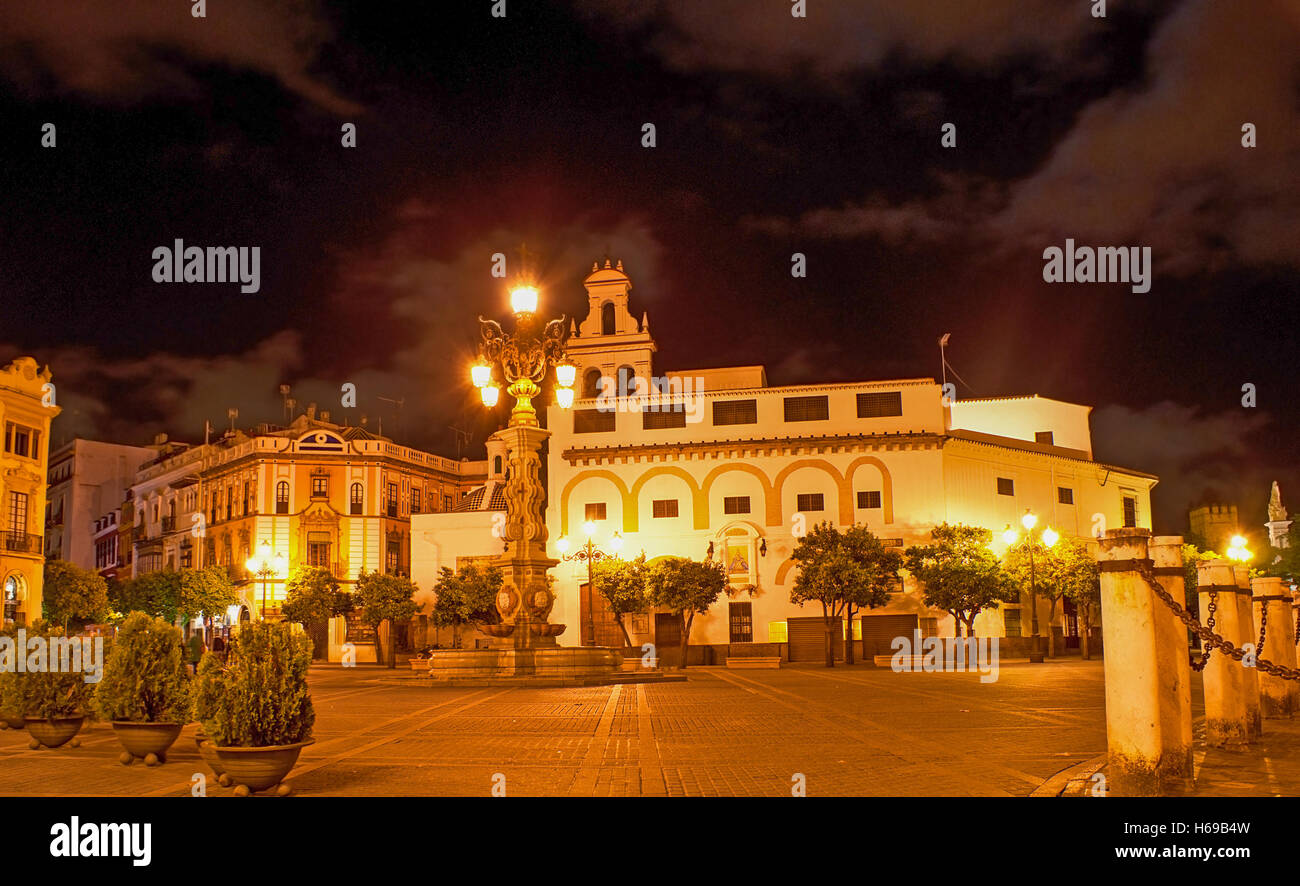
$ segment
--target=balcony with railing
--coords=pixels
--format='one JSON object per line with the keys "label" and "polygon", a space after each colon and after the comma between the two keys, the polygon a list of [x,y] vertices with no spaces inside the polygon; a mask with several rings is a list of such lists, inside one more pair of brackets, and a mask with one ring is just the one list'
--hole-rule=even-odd
{"label": "balcony with railing", "polygon": [[4,550],[9,553],[18,553],[38,555],[43,554],[43,536],[24,532],[5,531],[3,535]]}

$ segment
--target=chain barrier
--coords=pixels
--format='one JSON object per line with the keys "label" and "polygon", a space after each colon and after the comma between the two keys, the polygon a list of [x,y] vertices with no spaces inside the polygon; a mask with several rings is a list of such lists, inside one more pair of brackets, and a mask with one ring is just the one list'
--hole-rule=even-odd
{"label": "chain barrier", "polygon": [[[1186,627],[1200,638],[1204,650],[1203,655],[1207,661],[1209,650],[1218,649],[1240,663],[1246,654],[1245,650],[1236,646],[1211,630],[1209,626],[1201,625],[1197,619],[1189,613],[1165,590],[1153,571],[1153,565],[1148,561],[1134,560],[1134,567],[1155,595],[1173,611]],[[1256,648],[1256,669],[1273,676],[1288,680],[1300,681],[1300,669],[1282,666],[1261,658]],[[1214,593],[1211,592],[1211,614],[1215,609]]]}

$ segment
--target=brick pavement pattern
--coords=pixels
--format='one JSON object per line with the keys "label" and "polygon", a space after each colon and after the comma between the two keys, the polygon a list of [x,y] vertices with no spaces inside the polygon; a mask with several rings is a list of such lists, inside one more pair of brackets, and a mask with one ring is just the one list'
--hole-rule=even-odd
{"label": "brick pavement pattern", "polygon": [[[980,684],[978,674],[900,673],[864,665],[829,670],[811,665],[741,673],[720,668],[691,668],[686,682],[571,688],[437,688],[403,682],[377,669],[314,668],[310,678],[317,715],[314,744],[305,749],[289,781],[300,796],[489,796],[496,784],[509,796],[790,796],[801,775],[808,796],[1026,796],[1054,775],[1106,752],[1102,663],[1075,659],[1036,665],[1003,662],[997,683]],[[78,748],[29,751],[26,731],[0,731],[0,795],[190,795],[200,774],[208,796],[231,796],[201,763],[188,725],[162,767],[118,764],[120,748],[108,724],[84,728]],[[1300,726],[1275,728],[1259,754],[1223,758],[1224,752],[1198,752],[1199,794],[1300,793]]]}

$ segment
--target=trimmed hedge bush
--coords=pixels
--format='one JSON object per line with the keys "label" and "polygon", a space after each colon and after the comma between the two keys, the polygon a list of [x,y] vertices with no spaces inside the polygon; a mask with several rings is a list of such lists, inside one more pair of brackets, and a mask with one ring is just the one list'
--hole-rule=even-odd
{"label": "trimmed hedge bush", "polygon": [[140,722],[186,724],[191,718],[191,682],[186,672],[183,637],[180,630],[164,621],[138,611],[130,614],[119,630],[105,666],[103,677],[95,691],[95,707],[101,717],[108,720]]}
{"label": "trimmed hedge bush", "polygon": [[200,665],[196,701],[198,716],[207,734],[218,747],[266,747],[298,743],[310,739],[314,713],[305,676],[311,661],[311,640],[291,623],[262,623],[245,624],[232,646],[227,664],[223,667],[214,655],[206,655]]}

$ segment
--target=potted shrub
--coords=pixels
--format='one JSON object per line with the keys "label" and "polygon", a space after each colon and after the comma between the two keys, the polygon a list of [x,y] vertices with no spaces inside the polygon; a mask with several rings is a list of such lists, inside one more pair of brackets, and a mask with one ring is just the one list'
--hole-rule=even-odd
{"label": "potted shrub", "polygon": [[[20,729],[25,727],[21,689],[15,661],[7,661],[0,670],[0,730],[11,728]],[[0,631],[0,636],[8,637],[16,644],[16,628],[6,628]],[[26,654],[14,647],[13,655]]]}
{"label": "potted shrub", "polygon": [[194,717],[200,722],[195,734],[195,741],[201,757],[217,777],[220,785],[227,786],[231,784],[230,776],[226,774],[212,742],[202,724],[215,716],[224,689],[223,678],[223,659],[215,652],[207,652],[202,656],[193,688],[193,699]]}
{"label": "potted shrub", "polygon": [[[56,671],[47,669],[42,671],[18,673],[18,692],[27,730],[31,736],[29,747],[34,750],[41,747],[56,748],[74,739],[91,711],[92,685],[86,682],[84,671]],[[43,622],[38,621],[28,632],[29,638],[42,637],[48,645],[50,639],[63,636],[61,631],[48,629]]]}
{"label": "potted shrub", "polygon": [[216,755],[240,796],[274,787],[280,797],[290,793],[289,785],[281,781],[293,767],[303,747],[310,744],[314,713],[305,677],[311,662],[311,641],[291,623],[260,623],[246,625],[233,645],[227,664],[216,674],[209,674],[214,683],[200,692],[213,692],[211,703],[204,702],[203,728],[214,744]]}
{"label": "potted shrub", "polygon": [[190,681],[185,669],[183,638],[179,629],[143,612],[132,612],[120,628],[105,666],[103,676],[95,692],[95,707],[100,717],[111,721],[115,733],[125,749],[119,760],[126,765],[141,757],[150,766],[164,762],[166,753],[190,718]]}

